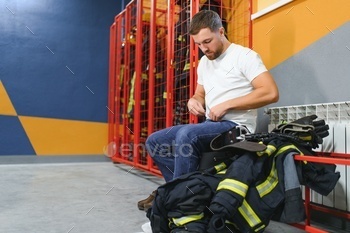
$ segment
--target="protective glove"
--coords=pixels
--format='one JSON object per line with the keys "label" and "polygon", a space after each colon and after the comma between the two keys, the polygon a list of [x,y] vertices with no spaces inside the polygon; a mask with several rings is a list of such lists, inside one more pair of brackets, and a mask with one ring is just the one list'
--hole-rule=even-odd
{"label": "protective glove", "polygon": [[313,148],[318,148],[318,145],[323,143],[323,138],[329,135],[329,127],[324,120],[316,120],[318,115],[310,115],[298,119],[289,123],[281,124],[276,127],[272,132],[286,134],[294,136],[298,139],[303,141],[310,145]]}
{"label": "protective glove", "polygon": [[211,218],[208,225],[207,233],[215,233],[224,232],[226,228],[225,222],[225,218],[223,214],[214,214]]}

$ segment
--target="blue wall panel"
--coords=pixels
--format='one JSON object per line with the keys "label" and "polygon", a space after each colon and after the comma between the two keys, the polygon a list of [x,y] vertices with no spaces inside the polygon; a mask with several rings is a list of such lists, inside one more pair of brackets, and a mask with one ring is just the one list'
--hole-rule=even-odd
{"label": "blue wall panel", "polygon": [[1,79],[16,110],[19,115],[103,122],[107,121],[108,60],[109,52],[109,28],[114,20],[114,16],[118,14],[122,8],[121,2],[117,0],[99,1],[91,0],[66,0],[56,1],[52,0],[12,1],[6,0],[0,11],[0,47],[1,61],[0,65]]}
{"label": "blue wall panel", "polygon": [[35,152],[22,126],[17,116],[0,116],[1,127],[0,134],[0,155],[34,155]]}

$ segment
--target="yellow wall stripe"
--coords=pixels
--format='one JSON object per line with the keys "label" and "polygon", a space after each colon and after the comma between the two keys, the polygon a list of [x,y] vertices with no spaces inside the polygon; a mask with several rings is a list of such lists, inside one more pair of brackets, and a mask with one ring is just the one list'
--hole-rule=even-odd
{"label": "yellow wall stripe", "polygon": [[262,57],[266,66],[270,69],[289,58],[316,41],[328,34],[334,34],[334,30],[350,20],[350,0],[338,0],[334,1],[324,0],[296,0],[288,4],[254,20],[253,23],[253,49],[259,53]]}
{"label": "yellow wall stripe", "polygon": [[103,154],[103,149],[107,144],[108,127],[107,123],[102,123],[79,121],[44,118],[36,117],[18,116],[37,155],[90,155]]}
{"label": "yellow wall stripe", "polygon": [[0,115],[5,115],[16,116],[17,114],[15,109],[9,97],[5,88],[0,79]]}

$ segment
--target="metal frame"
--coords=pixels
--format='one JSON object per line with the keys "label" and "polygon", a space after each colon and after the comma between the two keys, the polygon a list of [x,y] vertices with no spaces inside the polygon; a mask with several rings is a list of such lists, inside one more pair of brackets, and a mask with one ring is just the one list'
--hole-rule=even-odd
{"label": "metal frame", "polygon": [[[156,57],[157,49],[157,17],[166,15],[167,24],[163,26],[166,31],[166,48],[164,62],[166,62],[164,69],[166,74],[165,81],[164,99],[165,105],[164,127],[171,127],[174,123],[174,117],[175,85],[174,81],[175,77],[175,44],[175,25],[178,21],[179,13],[175,4],[181,4],[176,0],[165,0],[168,7],[164,10],[157,9],[157,4],[162,0],[152,0],[150,7],[151,16],[149,21],[145,22],[143,18],[143,0],[134,0],[129,2],[123,11],[115,17],[114,21],[110,28],[110,45],[109,78],[108,109],[108,154],[113,151],[112,161],[123,163],[145,170],[160,176],[160,172],[148,155],[146,161],[139,146],[146,140],[142,135],[142,128],[146,122],[148,135],[155,131],[154,121],[161,119],[156,115],[155,108],[156,104],[155,99],[158,89],[154,90],[157,80],[153,71],[159,65]],[[198,48],[191,39],[188,44],[189,48],[189,60],[186,81],[186,87],[181,90],[191,97],[195,91],[197,76],[196,68],[199,58]],[[144,33],[143,30],[145,23],[149,24],[149,35],[149,54],[145,56],[142,46]],[[141,84],[142,76],[145,71],[142,64],[146,58],[149,65],[148,76],[148,90]],[[191,0],[187,6],[189,6],[191,17],[200,10],[200,0]],[[144,119],[144,110],[140,103],[142,98],[141,93],[145,94],[147,92],[148,97],[147,102],[148,106],[146,115],[147,119]],[[185,120],[191,123],[198,123],[198,118],[187,113],[183,112]],[[136,43],[131,43],[130,36],[133,27],[137,27],[136,34]],[[133,110],[130,116],[128,114],[128,106],[131,99],[134,98]],[[131,85],[134,85],[134,93],[130,97],[130,91]],[[228,6],[224,9],[221,2],[222,11],[227,10]],[[135,82],[131,84],[132,77],[135,77]],[[229,3],[229,7],[234,7],[234,4]],[[251,22],[248,29],[251,33]],[[109,146],[113,143],[115,148]],[[120,69],[124,69],[123,75]],[[128,118],[132,117],[132,121]]]}
{"label": "metal frame", "polygon": [[[299,228],[311,233],[325,233],[327,232],[311,225],[311,210],[315,210],[331,214],[331,215],[340,217],[345,219],[350,220],[350,213],[346,211],[342,211],[321,206],[315,204],[311,202],[310,188],[305,186],[305,194],[304,201],[306,215],[306,219],[304,224],[297,223],[292,225]],[[334,153],[318,152],[315,156],[301,155],[294,155],[294,159],[298,161],[303,161],[320,163],[327,164],[337,164],[350,166],[350,154],[342,153]]]}

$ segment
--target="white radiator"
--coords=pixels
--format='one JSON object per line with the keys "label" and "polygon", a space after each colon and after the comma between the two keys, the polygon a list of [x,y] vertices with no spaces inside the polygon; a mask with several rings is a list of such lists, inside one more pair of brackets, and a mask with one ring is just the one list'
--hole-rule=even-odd
{"label": "white radiator", "polygon": [[[330,127],[329,131],[330,135],[324,139],[323,143],[316,151],[343,153],[350,153],[350,101],[348,102],[327,103],[310,105],[286,106],[282,107],[270,108],[266,111],[270,116],[270,123],[268,127],[270,131],[283,121],[289,122],[304,116],[314,114],[318,115],[318,119],[324,119]],[[337,165],[337,171],[339,171],[341,176],[339,181],[334,190],[327,196],[323,196],[313,191],[311,192],[312,197],[311,201],[322,205],[337,208],[335,209],[350,211],[350,166],[342,165]]]}

